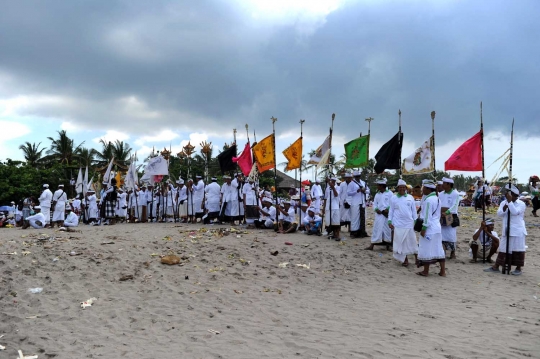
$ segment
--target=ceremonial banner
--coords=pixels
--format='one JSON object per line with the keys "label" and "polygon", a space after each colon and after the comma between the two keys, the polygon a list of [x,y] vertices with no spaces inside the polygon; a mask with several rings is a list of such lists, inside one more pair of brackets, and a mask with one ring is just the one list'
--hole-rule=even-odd
{"label": "ceremonial banner", "polygon": [[167,159],[166,161],[161,155],[157,156],[149,159],[149,161],[145,168],[144,173],[144,174],[149,176],[164,175],[169,175]]}
{"label": "ceremonial banner", "polygon": [[377,174],[381,174],[386,169],[398,169],[401,167],[400,158],[401,149],[403,141],[403,132],[398,132],[394,137],[382,146],[375,156],[376,163],[375,166],[375,170]]}
{"label": "ceremonial banner", "polygon": [[88,190],[88,164],[86,167],[86,171],[84,175],[83,184],[83,194],[86,194]]}
{"label": "ceremonial banner", "polygon": [[249,176],[253,163],[252,158],[250,143],[248,142],[245,146],[243,151],[239,157],[233,157],[232,160],[233,162],[238,164],[244,176]]}
{"label": "ceremonial banner", "polygon": [[325,140],[322,145],[318,147],[314,154],[310,159],[308,163],[309,164],[314,164],[318,166],[327,164],[327,161],[325,164],[324,160],[325,158],[328,162],[331,145],[332,134],[330,132],[330,134]]}
{"label": "ceremonial banner", "polygon": [[228,171],[232,171],[236,169],[236,165],[233,161],[233,157],[236,157],[237,151],[236,143],[227,149],[220,153],[217,157],[220,167],[222,174],[224,174]]}
{"label": "ceremonial banner", "polygon": [[79,194],[83,193],[83,179],[82,170],[80,167],[79,170],[77,180],[75,184],[76,193]]}
{"label": "ceremonial banner", "polygon": [[402,167],[402,175],[413,175],[434,172],[435,169],[434,156],[433,135],[429,140],[424,142],[422,146],[417,149],[410,155],[403,160]]}
{"label": "ceremonial banner", "polygon": [[460,146],[450,157],[445,163],[445,171],[451,170],[466,171],[482,171],[482,153],[481,149],[482,137],[482,132],[480,131]]}
{"label": "ceremonial banner", "polygon": [[253,147],[253,151],[259,172],[261,173],[267,170],[275,167],[274,155],[275,151],[274,143],[274,134],[268,136],[258,143]]}
{"label": "ceremonial banner", "polygon": [[110,183],[111,177],[111,172],[114,159],[114,157],[113,157],[110,162],[107,168],[106,172],[103,177],[103,181],[101,182],[105,182]]}
{"label": "ceremonial banner", "polygon": [[302,136],[295,141],[295,142],[282,152],[285,157],[288,161],[285,171],[289,171],[295,169],[301,168],[302,154]]}
{"label": "ceremonial banner", "polygon": [[367,165],[369,160],[369,145],[370,135],[366,135],[353,140],[349,142],[344,145],[346,158],[345,168],[358,168],[363,167]]}

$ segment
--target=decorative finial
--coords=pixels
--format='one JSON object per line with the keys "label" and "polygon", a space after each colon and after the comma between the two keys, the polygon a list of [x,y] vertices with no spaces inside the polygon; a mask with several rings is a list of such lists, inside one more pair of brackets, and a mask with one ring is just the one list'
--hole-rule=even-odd
{"label": "decorative finial", "polygon": [[275,123],[278,119],[273,116],[271,117],[272,123]]}
{"label": "decorative finial", "polygon": [[437,112],[433,111],[431,113],[431,119],[434,120],[435,118],[436,113]]}

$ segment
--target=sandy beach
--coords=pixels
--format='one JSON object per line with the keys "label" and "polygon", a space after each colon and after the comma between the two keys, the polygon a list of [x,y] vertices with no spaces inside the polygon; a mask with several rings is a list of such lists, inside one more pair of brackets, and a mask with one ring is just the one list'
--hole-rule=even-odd
{"label": "sandy beach", "polygon": [[[350,239],[341,243],[319,237],[298,234],[284,235],[238,227],[191,225],[170,223],[128,224],[95,227],[81,226],[78,231],[0,229],[1,304],[0,331],[1,358],[17,358],[17,351],[43,358],[395,358],[540,358],[540,221],[527,210],[528,250],[523,275],[519,277],[484,273],[487,264],[469,264],[468,243],[482,216],[468,208],[461,211],[463,225],[458,230],[458,260],[447,260],[447,278],[438,277],[435,267],[428,278],[416,276],[414,265],[404,269],[383,246],[365,252],[369,239]],[[182,259],[179,265],[162,265],[160,255],[174,254]],[[82,309],[81,302],[96,297],[92,306]],[[42,293],[29,293],[29,288],[43,288]],[[495,230],[500,233],[501,224],[498,220]]]}

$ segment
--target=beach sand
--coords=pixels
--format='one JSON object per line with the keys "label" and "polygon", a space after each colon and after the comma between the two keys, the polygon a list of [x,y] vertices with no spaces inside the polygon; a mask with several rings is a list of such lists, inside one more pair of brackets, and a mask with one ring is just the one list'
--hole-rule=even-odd
{"label": "beach sand", "polygon": [[[0,344],[6,347],[0,358],[16,358],[19,348],[26,355],[36,355],[40,358],[414,358],[540,358],[540,221],[527,210],[528,248],[523,276],[483,273],[488,264],[469,264],[468,243],[482,216],[468,208],[462,211],[462,226],[458,230],[458,260],[447,260],[447,278],[439,277],[434,265],[428,278],[416,276],[414,265],[404,268],[381,246],[370,252],[363,250],[370,239],[350,239],[341,243],[321,237],[237,228],[220,234],[215,231],[231,226],[182,225],[173,223],[123,224],[96,227],[82,226],[74,233],[45,230],[0,229],[0,306]],[[175,254],[182,258],[180,265],[161,264],[159,255]],[[93,297],[97,298],[92,306],[82,309],[81,302]],[[28,289],[42,287],[42,293],[31,294]],[[500,219],[495,228],[500,233]]]}

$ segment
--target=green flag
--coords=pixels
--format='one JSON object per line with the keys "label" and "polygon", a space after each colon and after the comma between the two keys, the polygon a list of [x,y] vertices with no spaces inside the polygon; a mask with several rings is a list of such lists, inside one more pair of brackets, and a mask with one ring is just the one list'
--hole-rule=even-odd
{"label": "green flag", "polygon": [[359,168],[367,165],[369,158],[369,135],[366,135],[353,140],[349,142],[344,145],[346,158],[345,168]]}

